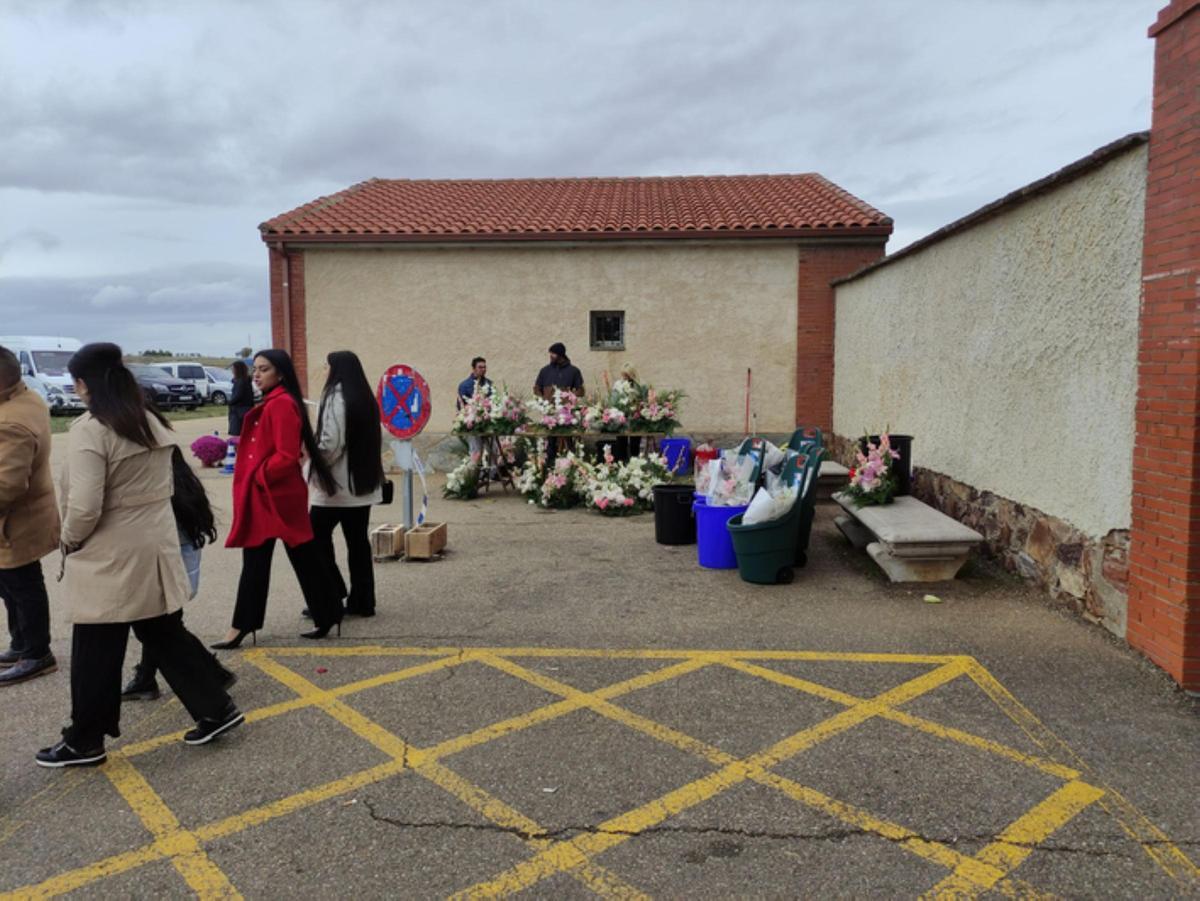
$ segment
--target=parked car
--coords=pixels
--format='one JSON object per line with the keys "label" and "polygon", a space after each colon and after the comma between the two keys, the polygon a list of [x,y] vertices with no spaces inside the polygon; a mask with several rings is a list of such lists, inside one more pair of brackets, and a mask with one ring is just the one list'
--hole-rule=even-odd
{"label": "parked car", "polygon": [[203,368],[208,376],[209,388],[208,398],[211,403],[218,404],[227,404],[233,390],[232,376],[230,372],[214,367],[207,366]]}
{"label": "parked car", "polygon": [[82,412],[86,407],[73,391],[69,397],[60,387],[49,383],[37,377],[26,373],[22,375],[23,382],[46,402],[51,414]]}
{"label": "parked car", "polygon": [[23,375],[34,378],[47,387],[48,402],[53,412],[82,412],[86,407],[75,393],[73,381],[67,369],[67,364],[74,352],[82,346],[78,339],[58,336],[0,336],[0,344],[17,354]]}
{"label": "parked car", "polygon": [[193,411],[200,405],[201,401],[192,382],[172,377],[159,367],[145,364],[127,364],[147,398],[162,409],[185,408]]}
{"label": "parked car", "polygon": [[210,397],[209,380],[204,366],[195,362],[166,361],[155,365],[174,377],[191,383],[202,404]]}

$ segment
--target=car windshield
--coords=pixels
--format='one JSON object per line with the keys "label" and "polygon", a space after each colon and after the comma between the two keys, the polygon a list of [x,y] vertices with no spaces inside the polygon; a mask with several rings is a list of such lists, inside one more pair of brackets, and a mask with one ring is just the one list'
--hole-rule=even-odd
{"label": "car windshield", "polygon": [[73,351],[35,351],[32,354],[38,373],[45,376],[62,376],[67,374],[69,361],[73,355]]}
{"label": "car windshield", "polygon": [[156,366],[135,364],[127,366],[135,376],[165,381],[171,378],[170,374],[166,371]]}

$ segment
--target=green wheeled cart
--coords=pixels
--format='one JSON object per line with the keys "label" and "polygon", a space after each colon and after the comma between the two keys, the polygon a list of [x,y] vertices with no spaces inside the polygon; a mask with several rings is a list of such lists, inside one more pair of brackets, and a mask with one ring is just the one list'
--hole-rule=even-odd
{"label": "green wheeled cart", "polygon": [[813,490],[816,475],[811,475],[819,464],[819,454],[800,454],[792,456],[785,462],[780,481],[786,486],[799,486],[797,497],[788,512],[781,518],[763,523],[743,524],[741,514],[731,518],[727,524],[737,558],[739,574],[744,581],[761,584],[790,583],[794,577],[793,567],[797,564],[797,543],[802,530],[801,520],[804,508],[805,490]]}

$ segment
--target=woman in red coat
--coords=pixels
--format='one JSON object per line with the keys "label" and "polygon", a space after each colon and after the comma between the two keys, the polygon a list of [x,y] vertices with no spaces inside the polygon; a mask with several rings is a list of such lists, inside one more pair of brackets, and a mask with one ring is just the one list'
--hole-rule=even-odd
{"label": "woman in red coat", "polygon": [[308,510],[308,487],[301,466],[305,451],[312,465],[311,477],[332,492],[337,486],[319,450],[308,420],[293,363],[285,351],[274,349],[259,352],[254,359],[253,379],[263,393],[263,402],[245,414],[239,443],[233,483],[233,521],[225,546],[243,548],[243,562],[232,626],[225,641],[211,645],[218,649],[234,648],[263,625],[269,587],[270,567],[276,539],[281,539],[317,628],[300,636],[313,639],[324,638],[336,624],[340,632],[342,610],[322,555],[314,545]]}

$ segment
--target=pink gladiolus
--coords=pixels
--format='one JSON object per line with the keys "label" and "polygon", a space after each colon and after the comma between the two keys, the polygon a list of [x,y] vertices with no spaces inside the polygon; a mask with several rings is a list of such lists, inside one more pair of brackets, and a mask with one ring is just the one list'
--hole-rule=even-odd
{"label": "pink gladiolus", "polygon": [[597,502],[597,506],[602,510],[607,508],[608,504],[608,499],[601,497]]}

